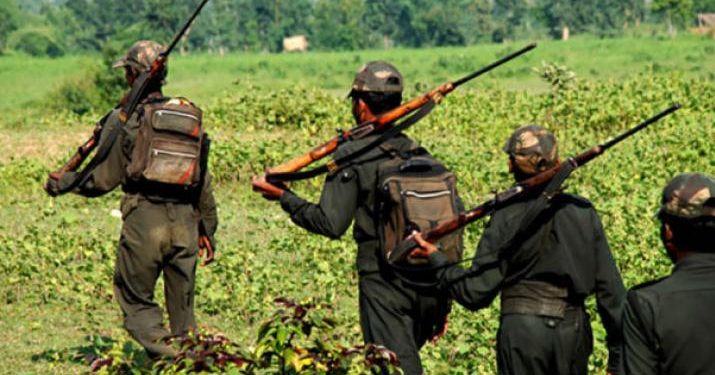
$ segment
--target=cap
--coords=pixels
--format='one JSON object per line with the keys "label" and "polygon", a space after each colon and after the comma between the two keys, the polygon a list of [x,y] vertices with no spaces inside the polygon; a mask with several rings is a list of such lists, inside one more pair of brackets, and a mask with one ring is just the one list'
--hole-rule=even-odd
{"label": "cap", "polygon": [[665,214],[684,219],[692,219],[704,217],[715,217],[715,178],[699,173],[697,173],[679,175],[669,182],[663,192],[659,214]]}
{"label": "cap", "polygon": [[537,125],[527,125],[519,128],[511,135],[504,146],[503,151],[509,154],[514,160],[518,169],[525,174],[532,175],[546,170],[556,165],[558,158],[558,146],[555,138],[553,134],[547,130]]}
{"label": "cap", "polygon": [[351,94],[355,92],[372,92],[395,93],[399,93],[403,91],[403,78],[399,71],[392,65],[383,61],[372,61],[361,67],[356,74],[354,81],[352,85]]}
{"label": "cap", "polygon": [[144,40],[137,42],[130,48],[125,56],[113,63],[112,67],[115,68],[130,66],[140,71],[149,69],[153,63],[165,49],[165,47],[158,43],[153,41]]}

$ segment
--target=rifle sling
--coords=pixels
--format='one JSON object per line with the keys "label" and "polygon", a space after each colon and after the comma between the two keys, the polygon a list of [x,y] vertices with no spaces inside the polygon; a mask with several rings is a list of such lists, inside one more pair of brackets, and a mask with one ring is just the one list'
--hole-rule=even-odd
{"label": "rifle sling", "polygon": [[[89,178],[91,172],[102,162],[107,158],[121,130],[121,124],[115,122],[106,139],[102,142],[94,156],[83,170],[78,173],[74,181],[70,184],[62,189],[59,190],[59,195],[65,194],[72,191],[86,182]],[[100,120],[100,122],[104,128],[106,121],[108,119],[112,112],[111,111]],[[98,144],[101,140],[101,132],[97,140]]]}
{"label": "rifle sling", "polygon": [[364,146],[354,152],[336,159],[330,163],[307,171],[301,172],[271,173],[266,176],[267,181],[274,183],[296,181],[312,178],[328,172],[334,173],[351,165],[351,162],[387,141],[413,125],[429,114],[437,104],[432,99],[413,115],[403,121],[398,125],[392,127],[375,140]]}

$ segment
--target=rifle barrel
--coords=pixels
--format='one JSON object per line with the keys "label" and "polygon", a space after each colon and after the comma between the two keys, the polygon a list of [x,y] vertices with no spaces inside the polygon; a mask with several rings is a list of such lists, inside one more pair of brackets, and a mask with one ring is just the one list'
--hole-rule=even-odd
{"label": "rifle barrel", "polygon": [[604,151],[613,146],[617,144],[636,133],[644,129],[650,125],[669,115],[683,107],[680,103],[674,103],[671,107],[643,122],[635,127],[612,139],[601,145]]}
{"label": "rifle barrel", "polygon": [[209,0],[203,0],[199,5],[191,16],[187,21],[179,32],[175,36],[173,40],[166,50],[160,55],[164,57],[169,55],[189,28],[198,15]]}
{"label": "rifle barrel", "polygon": [[528,52],[537,47],[537,43],[532,43],[521,49],[508,55],[501,59],[474,72],[452,83],[455,88],[479,76],[484,74],[505,63],[515,58]]}

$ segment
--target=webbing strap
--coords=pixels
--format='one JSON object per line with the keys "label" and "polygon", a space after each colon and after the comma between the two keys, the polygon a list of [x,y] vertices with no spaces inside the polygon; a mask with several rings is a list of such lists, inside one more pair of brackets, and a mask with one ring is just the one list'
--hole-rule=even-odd
{"label": "webbing strap", "polygon": [[413,115],[408,118],[397,125],[392,127],[375,140],[364,146],[354,152],[334,160],[322,166],[307,171],[301,172],[271,173],[266,175],[266,181],[273,183],[296,181],[307,179],[329,172],[334,173],[350,165],[352,161],[356,159],[382,144],[418,122],[432,111],[437,104],[431,100]]}
{"label": "webbing strap", "polygon": [[[86,166],[77,175],[73,182],[64,188],[58,190],[58,195],[65,194],[84,184],[88,180],[91,173],[96,167],[106,159],[119,134],[121,128],[121,124],[115,122],[106,139],[102,142],[94,156]],[[110,111],[98,122],[104,127],[107,120],[113,111]],[[101,139],[101,131],[96,142],[100,143]]]}

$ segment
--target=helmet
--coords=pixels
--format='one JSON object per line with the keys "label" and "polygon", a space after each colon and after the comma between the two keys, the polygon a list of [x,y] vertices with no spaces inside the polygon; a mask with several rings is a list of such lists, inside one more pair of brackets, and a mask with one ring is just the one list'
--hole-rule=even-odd
{"label": "helmet", "polygon": [[669,182],[663,192],[659,214],[661,217],[665,214],[682,219],[695,219],[708,217],[715,218],[715,178],[699,173],[697,173],[679,175]]}
{"label": "helmet", "polygon": [[527,175],[533,175],[551,168],[556,165],[558,158],[558,146],[555,138],[553,134],[547,130],[537,125],[527,125],[519,128],[511,135],[502,150],[510,155],[513,159],[518,170]]}
{"label": "helmet", "polygon": [[127,52],[126,55],[115,62],[112,66],[113,68],[117,68],[129,66],[132,67],[138,71],[144,71],[149,69],[153,63],[165,49],[165,47],[158,43],[153,41],[144,40],[136,42]]}
{"label": "helmet", "polygon": [[372,61],[360,68],[356,74],[350,94],[351,95],[357,92],[401,93],[403,90],[403,78],[399,71],[392,65],[383,61]]}

